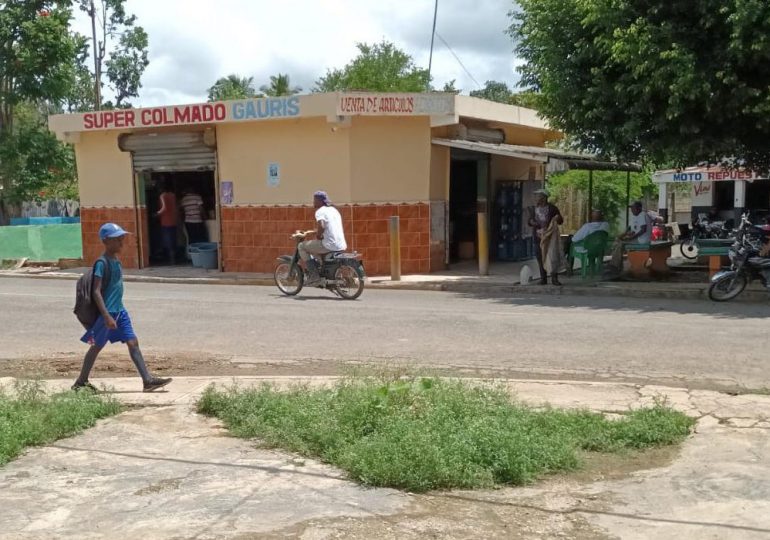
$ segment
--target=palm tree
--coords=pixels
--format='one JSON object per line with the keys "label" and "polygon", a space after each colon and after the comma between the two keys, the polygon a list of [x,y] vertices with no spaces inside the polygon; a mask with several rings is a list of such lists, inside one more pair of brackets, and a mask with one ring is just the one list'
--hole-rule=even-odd
{"label": "palm tree", "polygon": [[259,97],[263,97],[255,91],[253,77],[241,77],[235,73],[218,79],[212,87],[208,91],[208,97],[209,101],[221,101]]}
{"label": "palm tree", "polygon": [[288,96],[296,94],[302,91],[302,87],[292,87],[290,83],[290,78],[288,74],[283,74],[279,73],[278,75],[270,77],[270,84],[261,86],[260,89],[265,95],[273,97]]}

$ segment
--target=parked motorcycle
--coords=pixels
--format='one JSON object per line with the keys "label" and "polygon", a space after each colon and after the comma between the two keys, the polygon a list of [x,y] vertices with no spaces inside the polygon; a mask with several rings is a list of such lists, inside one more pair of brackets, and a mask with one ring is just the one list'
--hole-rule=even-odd
{"label": "parked motorcycle", "polygon": [[[321,260],[312,257],[311,264],[316,264],[319,269],[320,280],[310,286],[330,290],[344,299],[352,300],[356,299],[362,294],[365,284],[365,274],[360,255],[356,253],[334,252],[323,256]],[[290,236],[296,243],[295,254],[278,257],[278,264],[274,273],[275,284],[281,292],[289,296],[297,295],[302,289],[306,280],[306,273],[300,265],[299,244],[305,240],[306,236],[314,231],[298,231]]]}
{"label": "parked motorcycle", "polygon": [[694,224],[689,238],[683,239],[680,244],[682,254],[686,259],[695,260],[698,256],[697,240],[701,239],[726,239],[730,237],[731,231],[725,227],[725,222],[721,221],[709,221],[705,215],[700,215],[698,219]]}
{"label": "parked motorcycle", "polygon": [[767,282],[763,272],[770,269],[770,258],[759,257],[759,253],[762,247],[767,241],[768,232],[754,225],[749,220],[745,213],[741,220],[741,224],[735,235],[735,241],[729,251],[731,270],[719,272],[712,277],[708,293],[709,298],[714,301],[721,302],[734,299],[742,292],[751,281],[758,280],[767,288]]}

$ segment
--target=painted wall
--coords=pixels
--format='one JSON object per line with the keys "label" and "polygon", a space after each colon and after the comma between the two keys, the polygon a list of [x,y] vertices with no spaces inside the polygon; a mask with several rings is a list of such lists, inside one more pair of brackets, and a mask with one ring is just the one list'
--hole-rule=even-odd
{"label": "painted wall", "polygon": [[351,202],[358,203],[381,202],[416,202],[427,201],[429,197],[431,151],[431,141],[430,120],[426,117],[355,117],[352,121],[350,140],[350,150]]}
{"label": "painted wall", "polygon": [[75,146],[80,198],[80,205],[86,207],[125,207],[134,205],[134,200],[131,155],[127,152],[122,152],[118,146],[118,138],[119,132],[113,131],[105,132],[81,133],[79,142]]}
{"label": "painted wall", "polygon": [[32,261],[57,261],[62,258],[80,258],[82,255],[81,224],[61,224],[55,225],[14,226],[0,227],[0,259],[16,259],[27,258]]}
{"label": "painted wall", "polygon": [[[231,123],[217,126],[217,139],[219,174],[220,181],[233,181],[233,205],[294,204],[308,204],[312,202],[312,192],[321,189],[326,190],[334,202],[348,202],[350,198],[350,160],[349,129],[337,128],[327,122],[326,118],[309,118],[287,121],[244,124]],[[267,170],[270,163],[279,163],[279,182],[277,186],[269,186]]]}

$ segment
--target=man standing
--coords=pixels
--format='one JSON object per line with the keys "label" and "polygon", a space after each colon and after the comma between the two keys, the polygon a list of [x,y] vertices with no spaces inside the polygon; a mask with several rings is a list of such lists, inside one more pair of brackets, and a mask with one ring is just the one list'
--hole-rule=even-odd
{"label": "man standing", "polygon": [[194,243],[205,242],[207,238],[207,232],[204,223],[204,204],[201,196],[192,188],[187,188],[180,204],[184,215],[184,222],[190,244]]}
{"label": "man standing", "polygon": [[97,390],[89,381],[89,376],[98,355],[107,343],[121,342],[126,344],[130,355],[143,381],[143,388],[146,393],[163,387],[171,382],[172,378],[158,378],[151,375],[142,356],[137,337],[133,329],[130,317],[123,305],[123,290],[122,267],[118,257],[123,247],[124,238],[128,233],[115,223],[106,223],[99,229],[99,237],[105,247],[104,255],[93,266],[93,289],[92,296],[100,315],[80,340],[91,346],[84,359],[80,374],[72,387],[75,391],[83,389]]}
{"label": "man standing", "polygon": [[161,225],[163,247],[168,257],[168,260],[171,265],[176,265],[177,211],[176,197],[169,182],[164,182],[160,198],[161,207],[157,214],[160,219]]}
{"label": "man standing", "polygon": [[541,189],[534,192],[537,198],[536,203],[529,220],[529,224],[533,229],[536,256],[540,271],[542,285],[547,285],[549,272],[551,276],[553,285],[561,285],[558,276],[559,259],[558,255],[562,252],[559,248],[560,237],[558,228],[564,221],[559,209],[554,205],[548,202],[548,191]]}
{"label": "man standing", "polygon": [[317,239],[303,241],[299,246],[300,257],[305,264],[309,279],[309,284],[320,280],[319,266],[315,265],[311,259],[311,255],[321,256],[325,254],[345,250],[347,246],[344,234],[341,215],[337,209],[333,207],[327,193],[323,191],[318,191],[314,193],[313,202],[315,210],[316,230],[315,232]]}

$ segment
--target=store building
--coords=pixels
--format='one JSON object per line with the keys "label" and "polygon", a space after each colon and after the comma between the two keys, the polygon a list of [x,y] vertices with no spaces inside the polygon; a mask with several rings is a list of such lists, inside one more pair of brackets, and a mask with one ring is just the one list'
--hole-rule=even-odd
{"label": "store building", "polygon": [[676,169],[656,171],[653,175],[653,182],[659,185],[659,212],[668,217],[672,199],[676,200],[672,186],[683,185],[687,186],[691,207],[691,220],[696,220],[699,214],[707,214],[712,207],[716,208],[724,220],[733,220],[739,224],[741,213],[748,211],[754,221],[763,220],[770,216],[770,179],[745,170],[731,170],[718,167],[692,167],[683,169]]}
{"label": "store building", "polygon": [[93,260],[101,251],[96,232],[104,221],[114,221],[133,233],[123,254],[126,267],[146,267],[155,264],[159,242],[156,218],[161,182],[170,184],[179,197],[191,188],[204,198],[210,240],[218,242],[221,271],[272,272],[276,256],[292,251],[291,231],[313,227],[312,192],[325,189],[342,213],[349,247],[361,253],[370,276],[389,272],[388,218],[400,215],[402,272],[419,273],[442,270],[456,260],[476,257],[484,245],[480,232],[488,234],[490,259],[513,260],[531,256],[531,235],[525,214],[548,170],[562,170],[587,162],[584,156],[544,149],[546,142],[559,138],[534,111],[463,96],[441,93],[408,94],[330,93],[52,116],[48,124],[61,140],[74,144],[78,168],[84,259]]}

